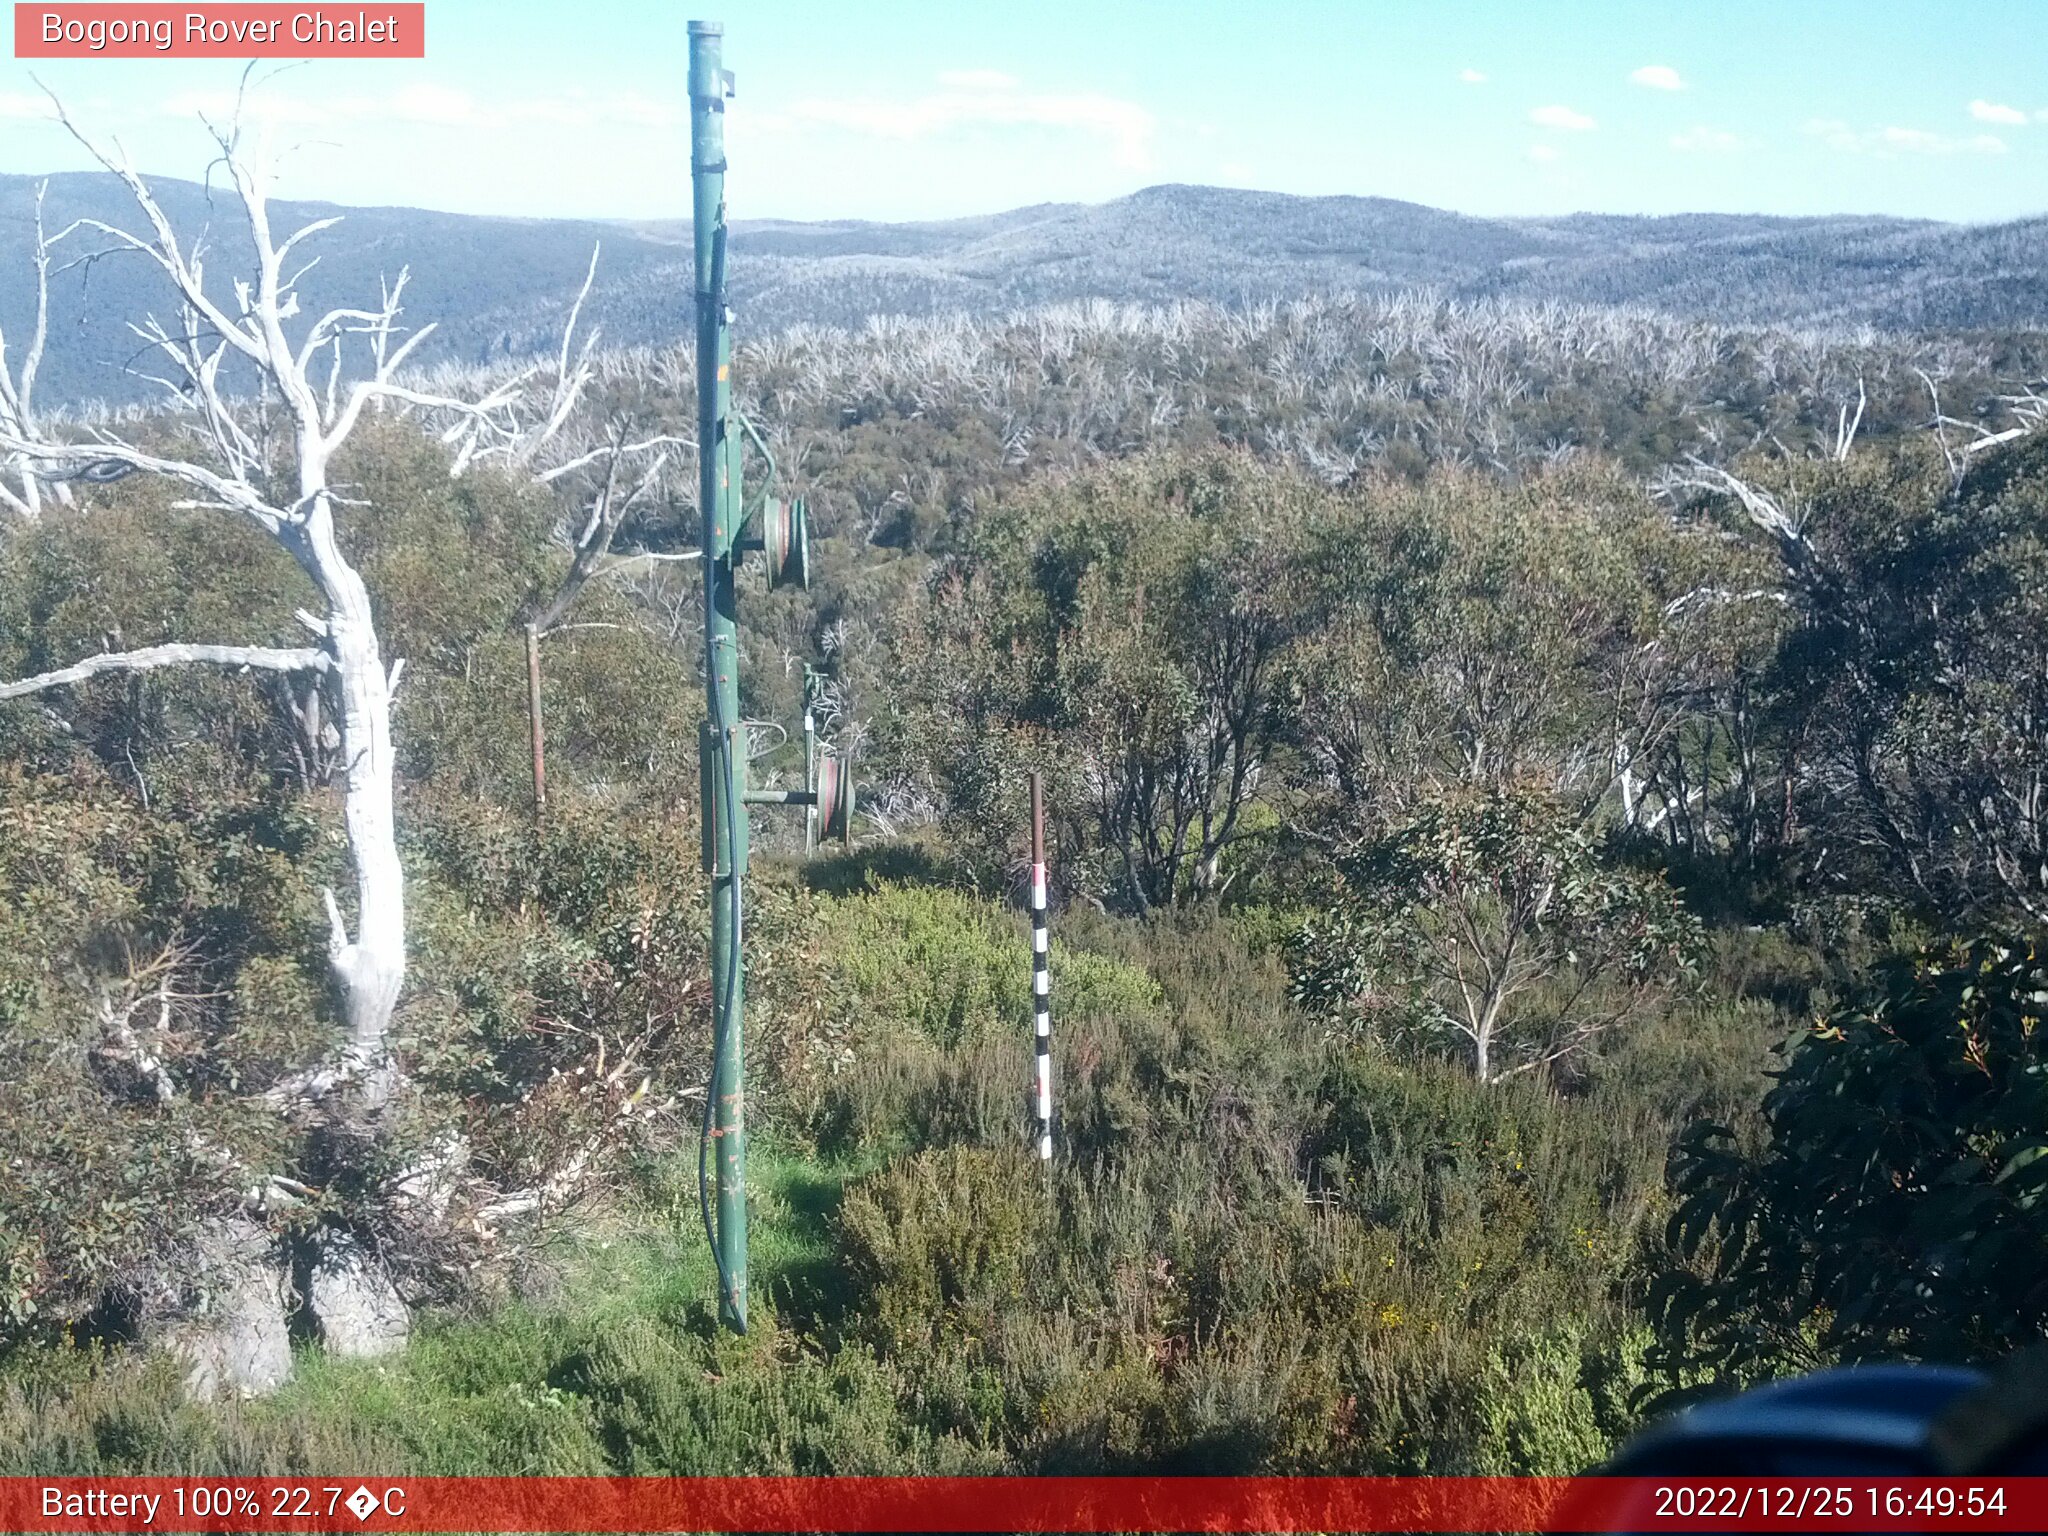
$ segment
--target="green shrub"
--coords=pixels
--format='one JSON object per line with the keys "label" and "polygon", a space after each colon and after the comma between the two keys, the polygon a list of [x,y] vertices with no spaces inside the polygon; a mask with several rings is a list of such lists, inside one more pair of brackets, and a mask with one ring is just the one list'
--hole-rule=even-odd
{"label": "green shrub", "polygon": [[1490,787],[1431,796],[1414,819],[1366,847],[1342,866],[1347,898],[1333,913],[1307,920],[1289,946],[1296,998],[1355,1034],[1422,1035],[1460,1043],[1479,1081],[1489,1082],[1536,1067],[1559,1068],[1603,1033],[1640,1013],[1652,987],[1691,966],[1700,940],[1699,924],[1657,878],[1608,863],[1575,810],[1550,794]]}
{"label": "green shrub", "polygon": [[1658,1280],[1650,1304],[1661,1334],[1657,1362],[1674,1390],[1700,1380],[1741,1379],[1840,1357],[1994,1358],[2048,1335],[2048,1065],[2041,1021],[2048,1013],[2048,976],[2029,932],[1937,946],[1886,962],[1850,1000],[1795,1041],[1763,1105],[1760,1144],[1748,1145],[1727,1127],[1702,1121],[1689,1129],[1672,1157],[1670,1241],[1680,1262]]}
{"label": "green shrub", "polygon": [[929,1343],[949,1331],[975,1336],[987,1333],[1002,1313],[1024,1303],[1026,1272],[1043,1270],[1039,1254],[1053,1237],[1044,1173],[1023,1150],[989,1150],[957,1147],[916,1154],[869,1178],[847,1195],[840,1217],[840,1255],[854,1289],[863,1323],[886,1348]]}
{"label": "green shrub", "polygon": [[1611,1449],[1601,1427],[1593,1397],[1584,1384],[1577,1330],[1564,1327],[1538,1335],[1505,1340],[1496,1346],[1479,1389],[1480,1469],[1489,1474],[1519,1476],[1570,1476],[1588,1471]]}
{"label": "green shrub", "polygon": [[[911,1029],[943,1046],[952,1047],[990,1029],[1031,1023],[1031,953],[1028,929],[1020,916],[1004,914],[958,891],[922,886],[883,886],[829,906],[827,938],[849,994],[849,1004],[886,1027]],[[1115,1015],[1148,1011],[1158,1004],[1157,986],[1141,972],[1063,942],[1054,949],[1054,980],[1062,1016]]]}
{"label": "green shrub", "polygon": [[[836,1075],[818,1099],[813,1134],[829,1148],[1021,1143],[1026,1127],[1033,1046],[1030,939],[1025,922],[953,890],[885,885],[823,905],[819,948],[832,972],[842,1051]],[[1061,1091],[1062,1116],[1088,1118],[1080,1106],[1097,1053],[1087,1042],[1153,1026],[1160,1017],[1158,986],[1142,969],[1056,938],[1051,963],[1056,1033],[1077,1077]]]}
{"label": "green shrub", "polygon": [[309,821],[273,796],[227,791],[200,814],[148,813],[84,764],[65,778],[0,767],[0,1122],[9,1128],[9,1153],[0,1159],[0,1354],[25,1339],[52,1337],[118,1291],[126,1311],[158,1299],[166,1267],[201,1220],[239,1205],[234,1165],[278,1166],[278,1128],[236,1098],[326,1051],[334,1036],[323,1005],[326,970],[310,888],[295,877],[326,854]]}

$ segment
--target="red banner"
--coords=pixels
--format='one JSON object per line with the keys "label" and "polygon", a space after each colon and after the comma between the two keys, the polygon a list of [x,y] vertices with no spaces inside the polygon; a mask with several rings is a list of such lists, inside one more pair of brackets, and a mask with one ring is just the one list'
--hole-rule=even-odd
{"label": "red banner", "polygon": [[12,1532],[1109,1532],[1460,1532],[2048,1531],[2048,1479],[1461,1478],[416,1478],[353,1476],[315,1479],[225,1478],[0,1479],[0,1530]]}
{"label": "red banner", "polygon": [[140,4],[16,3],[14,7],[14,50],[16,58],[314,58],[331,57],[424,58],[424,3],[375,3],[364,5],[299,5],[264,3]]}

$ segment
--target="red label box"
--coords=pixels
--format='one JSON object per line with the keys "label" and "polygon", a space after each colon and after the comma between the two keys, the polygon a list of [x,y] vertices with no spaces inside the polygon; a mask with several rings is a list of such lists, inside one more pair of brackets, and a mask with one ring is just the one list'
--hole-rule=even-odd
{"label": "red label box", "polygon": [[146,4],[16,3],[14,7],[14,51],[16,58],[354,58],[416,59],[425,57],[425,4],[360,2],[355,4],[204,3],[195,5]]}
{"label": "red label box", "polygon": [[1629,1478],[1009,1477],[409,1478],[388,1476],[321,1478],[0,1478],[0,1531],[70,1536],[74,1533],[350,1533],[383,1536],[462,1531],[486,1533],[889,1533],[1001,1532],[1056,1536],[1098,1532],[1327,1533],[1583,1532],[1732,1533],[1761,1532],[2040,1532],[2048,1528],[2048,1478]]}

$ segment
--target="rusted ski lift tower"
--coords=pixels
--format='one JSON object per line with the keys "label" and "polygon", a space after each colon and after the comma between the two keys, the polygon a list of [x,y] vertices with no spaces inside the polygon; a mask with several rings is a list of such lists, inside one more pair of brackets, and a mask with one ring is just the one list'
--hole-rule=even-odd
{"label": "rusted ski lift tower", "polygon": [[[749,844],[747,807],[753,803],[808,806],[822,836],[845,836],[853,812],[850,773],[841,758],[808,744],[805,789],[773,791],[748,788],[748,731],[740,713],[736,575],[745,553],[764,553],[769,587],[809,584],[808,522],[802,500],[774,496],[775,463],[762,436],[731,409],[731,315],[727,302],[724,112],[733,77],[722,68],[722,23],[691,20],[689,33],[701,549],[704,578],[707,718],[699,739],[703,862],[709,883],[712,922],[713,1066],[706,1096],[699,1166],[700,1206],[718,1269],[720,1318],[743,1334],[747,1319],[747,1246],[745,1190],[743,891]],[[743,462],[750,442],[764,463],[763,491],[750,516],[743,500]]]}

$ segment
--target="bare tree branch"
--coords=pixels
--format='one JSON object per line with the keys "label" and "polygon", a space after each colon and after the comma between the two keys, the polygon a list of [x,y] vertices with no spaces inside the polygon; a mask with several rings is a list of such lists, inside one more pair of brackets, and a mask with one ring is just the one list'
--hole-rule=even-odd
{"label": "bare tree branch", "polygon": [[[51,443],[27,439],[0,427],[0,449],[40,463],[75,466],[81,470],[111,464],[176,479],[209,492],[210,499],[206,504],[245,512],[272,534],[278,534],[290,519],[290,512],[273,506],[246,480],[233,479],[191,461],[167,459],[116,441],[104,440],[87,443]],[[82,475],[86,479],[113,479],[112,475]]]}
{"label": "bare tree branch", "polygon": [[326,671],[332,662],[327,652],[309,649],[287,649],[222,645],[169,644],[90,657],[71,666],[9,683],[0,683],[0,700],[16,698],[85,681],[95,676],[117,672],[134,673],[192,664],[281,672]]}
{"label": "bare tree branch", "polygon": [[1686,470],[1668,469],[1652,485],[1657,494],[1669,495],[1679,491],[1705,491],[1734,498],[1752,523],[1775,539],[1787,571],[1803,583],[1810,583],[1818,577],[1814,552],[1806,533],[1806,508],[1788,508],[1778,497],[1724,469],[1688,455]]}
{"label": "bare tree branch", "polygon": [[577,470],[590,466],[614,454],[629,457],[653,450],[672,446],[694,450],[696,445],[693,438],[670,435],[657,435],[638,442],[620,445],[608,443],[548,469],[534,476],[539,483],[549,484]]}

